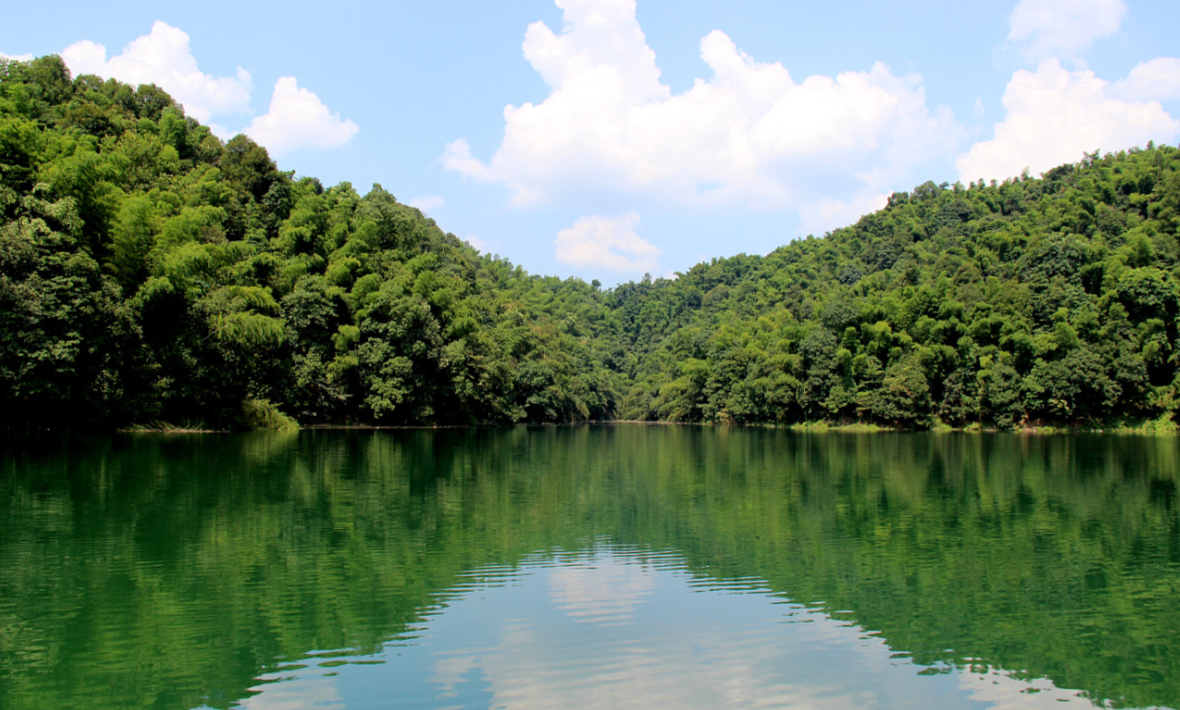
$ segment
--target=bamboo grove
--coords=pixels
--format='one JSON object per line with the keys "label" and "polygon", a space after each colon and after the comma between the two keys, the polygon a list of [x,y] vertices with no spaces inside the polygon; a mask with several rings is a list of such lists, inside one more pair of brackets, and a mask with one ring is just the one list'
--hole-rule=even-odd
{"label": "bamboo grove", "polygon": [[223,428],[281,427],[299,424],[454,425],[623,419],[740,423],[863,422],[903,428],[1140,425],[1169,427],[1177,402],[1180,235],[1180,151],[1167,145],[1085,157],[1080,163],[996,183],[923,184],[846,229],[790,242],[764,257],[742,255],[701,263],[673,279],[645,279],[604,290],[596,283],[531,275],[504,259],[479,253],[376,185],[363,195],[347,182],[332,187],[280,170],[263,149],[243,135],[224,142],[192,119],[163,90],[70,74],[59,57],[0,62],[0,426],[104,429],[158,423]]}

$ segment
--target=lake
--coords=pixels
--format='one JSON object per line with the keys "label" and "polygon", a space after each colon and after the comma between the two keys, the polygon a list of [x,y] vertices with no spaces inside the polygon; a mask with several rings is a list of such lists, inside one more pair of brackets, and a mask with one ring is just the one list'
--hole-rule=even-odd
{"label": "lake", "polygon": [[1180,707],[1180,444],[1176,438],[1086,435],[811,433],[759,428],[595,425],[461,430],[339,431],[236,435],[135,435],[4,444],[0,452],[0,708],[248,708],[258,710],[402,708],[965,708]]}

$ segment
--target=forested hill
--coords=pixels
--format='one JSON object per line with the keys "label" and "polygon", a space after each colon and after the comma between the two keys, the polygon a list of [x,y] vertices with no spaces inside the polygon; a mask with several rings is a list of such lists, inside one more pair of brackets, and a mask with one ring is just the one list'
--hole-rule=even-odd
{"label": "forested hill", "polygon": [[531,277],[504,261],[482,256],[376,185],[363,197],[347,182],[325,190],[317,180],[279,171],[263,149],[242,135],[225,144],[189,117],[162,91],[84,76],[72,80],[59,57],[45,57],[28,64],[0,61],[0,409],[7,425],[37,424],[96,426],[157,422],[211,426],[282,424],[276,409],[303,422],[453,423],[570,420],[611,417],[624,381],[602,345],[607,310],[591,285]]}
{"label": "forested hill", "polygon": [[700,264],[675,280],[645,280],[603,291],[582,281],[533,276],[499,258],[483,256],[377,186],[363,196],[346,182],[331,188],[278,169],[263,149],[241,135],[224,144],[158,89],[71,75],[56,56],[25,63],[0,60],[0,427],[55,426],[108,427],[165,422],[211,426],[281,426],[287,414],[302,423],[457,424],[621,418],[733,422],[868,421],[894,426],[969,425],[1008,427],[1030,422],[1093,426],[1149,420],[1168,423],[1177,401],[1180,151],[1164,146],[1086,159],[1035,178],[967,186],[927,185],[891,197],[888,207],[828,236],[794,241],[765,257],[741,256]]}
{"label": "forested hill", "polygon": [[1178,395],[1177,278],[1180,273],[1180,150],[1148,145],[1148,149],[1103,156],[1089,155],[1079,164],[1055,168],[1039,179],[1021,178],[966,187],[928,184],[892,196],[887,207],[823,238],[796,241],[763,258],[740,256],[698,265],[676,281],[622,285],[606,298],[625,326],[627,348],[636,354],[635,384],[625,400],[626,416],[672,420],[762,422],[859,419],[908,426],[984,424],[1003,427],[1032,422],[1096,426],[1156,419],[1167,427]]}

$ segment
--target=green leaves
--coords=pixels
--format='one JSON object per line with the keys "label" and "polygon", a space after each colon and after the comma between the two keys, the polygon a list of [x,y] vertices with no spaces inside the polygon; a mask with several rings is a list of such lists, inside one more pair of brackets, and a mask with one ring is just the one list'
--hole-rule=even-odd
{"label": "green leaves", "polygon": [[284,323],[278,319],[251,312],[235,312],[216,316],[212,323],[213,329],[220,341],[246,349],[259,349],[276,346],[284,341]]}
{"label": "green leaves", "polygon": [[[698,265],[676,280],[619,286],[615,309],[632,316],[622,321],[625,341],[642,353],[633,391],[636,407],[645,398],[666,408],[647,407],[648,417],[676,416],[707,421],[789,421],[858,417],[895,426],[930,427],[936,414],[958,425],[976,422],[1005,428],[1022,422],[1089,425],[1120,418],[1155,417],[1174,406],[1179,358],[1174,355],[1180,299],[1180,224],[1171,216],[1180,166],[1180,150],[1156,148],[1089,158],[1082,164],[1053,171],[1043,180],[1024,179],[953,189],[928,183],[909,194],[893,195],[888,207],[822,239],[796,240],[764,258],[741,256]],[[691,359],[702,359],[709,374],[697,408],[666,407],[683,399],[688,383],[675,368]],[[796,400],[771,395],[771,383],[793,377],[800,383]],[[783,352],[803,363],[774,372],[763,353]],[[798,327],[770,326],[785,316],[797,319]],[[759,342],[760,351],[734,347],[738,342]]]}
{"label": "green leaves", "polygon": [[137,404],[135,393],[125,391],[138,363],[132,356],[140,334],[129,310],[120,300],[118,287],[102,274],[98,263],[77,247],[74,239],[51,230],[43,220],[22,219],[0,226],[0,426],[96,424],[125,415],[128,408]]}
{"label": "green leaves", "polygon": [[100,390],[159,416],[238,427],[246,401],[262,402],[309,420],[418,424],[580,420],[615,417],[740,423],[862,419],[898,427],[957,425],[1073,424],[1168,414],[1180,403],[1180,151],[1167,146],[1098,157],[1045,174],[967,188],[929,183],[891,197],[887,208],[822,238],[797,239],[764,256],[737,255],[696,265],[674,279],[645,279],[604,291],[597,285],[529,274],[503,259],[481,256],[378,185],[362,196],[348,182],[332,187],[279,170],[264,148],[242,135],[224,144],[154,86],[136,88],[90,76],[73,80],[59,58],[0,63],[0,284],[8,405],[36,390],[64,403]]}

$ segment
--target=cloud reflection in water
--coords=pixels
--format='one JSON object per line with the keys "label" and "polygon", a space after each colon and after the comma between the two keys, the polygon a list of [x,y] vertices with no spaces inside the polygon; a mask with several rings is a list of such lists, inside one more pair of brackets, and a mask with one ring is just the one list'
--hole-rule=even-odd
{"label": "cloud reflection in water", "polygon": [[895,655],[884,642],[859,628],[755,588],[694,577],[676,558],[597,546],[593,552],[539,556],[519,569],[484,571],[417,629],[414,644],[386,648],[381,666],[345,665],[330,669],[340,675],[320,678],[324,669],[309,667],[287,681],[257,687],[261,692],[243,704],[252,710],[356,709],[375,707],[501,708],[505,710],[653,708],[774,708],[820,710],[908,708],[987,708],[1027,710],[1092,706],[1075,692],[1053,688],[1047,680],[1024,682],[992,669],[980,674],[950,669],[935,675],[917,675],[923,668]]}

